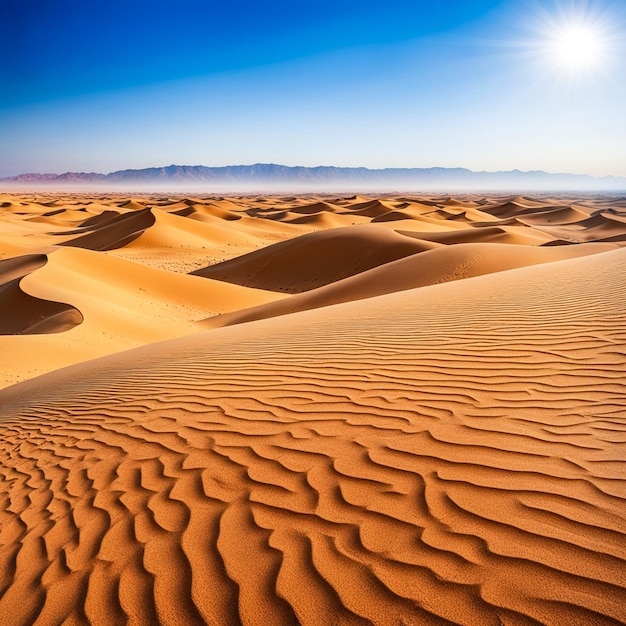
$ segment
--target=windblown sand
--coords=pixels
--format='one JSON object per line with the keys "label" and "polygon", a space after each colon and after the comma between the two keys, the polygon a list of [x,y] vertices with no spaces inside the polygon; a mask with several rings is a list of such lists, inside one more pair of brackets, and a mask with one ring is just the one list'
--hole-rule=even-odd
{"label": "windblown sand", "polygon": [[0,203],[0,408],[0,624],[374,624],[561,625],[626,624],[626,198],[584,197],[188,198],[54,195],[2,196]]}

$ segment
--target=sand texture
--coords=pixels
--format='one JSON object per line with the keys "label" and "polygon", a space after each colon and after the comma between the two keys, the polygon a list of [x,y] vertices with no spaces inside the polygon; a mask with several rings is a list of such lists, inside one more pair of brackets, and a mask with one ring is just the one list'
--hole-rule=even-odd
{"label": "sand texture", "polygon": [[48,196],[5,196],[0,203],[0,348],[2,352],[0,403],[0,625],[131,624],[307,624],[601,625],[626,623],[626,201],[616,197],[203,197]]}

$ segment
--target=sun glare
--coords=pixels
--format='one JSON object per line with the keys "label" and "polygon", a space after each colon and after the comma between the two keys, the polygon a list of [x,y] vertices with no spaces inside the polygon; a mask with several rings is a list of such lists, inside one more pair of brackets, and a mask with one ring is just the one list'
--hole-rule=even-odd
{"label": "sun glare", "polygon": [[561,65],[573,70],[593,67],[601,63],[603,55],[603,46],[602,35],[590,27],[582,25],[564,27],[555,33],[553,47],[557,62]]}
{"label": "sun glare", "polygon": [[532,34],[527,41],[528,45],[527,50],[534,62],[534,69],[542,70],[543,76],[551,80],[556,76],[560,85],[562,80],[577,83],[598,77],[605,77],[613,71],[624,34],[620,26],[620,20],[604,6],[591,0],[553,0],[541,4],[530,18],[534,24],[528,27]]}

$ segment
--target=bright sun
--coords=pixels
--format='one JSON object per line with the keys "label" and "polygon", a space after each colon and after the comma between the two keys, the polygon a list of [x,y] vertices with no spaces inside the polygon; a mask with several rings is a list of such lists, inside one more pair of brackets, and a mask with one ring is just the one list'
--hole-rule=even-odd
{"label": "bright sun", "polygon": [[588,68],[598,65],[602,61],[603,51],[603,44],[601,34],[590,27],[584,26],[569,26],[555,33],[553,45],[559,64],[572,70]]}

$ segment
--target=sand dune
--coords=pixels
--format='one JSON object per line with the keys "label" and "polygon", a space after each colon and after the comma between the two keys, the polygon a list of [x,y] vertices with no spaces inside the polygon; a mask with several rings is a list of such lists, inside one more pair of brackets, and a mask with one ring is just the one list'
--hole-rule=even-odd
{"label": "sand dune", "polygon": [[243,217],[241,214],[227,208],[214,204],[193,203],[188,209],[191,212],[187,215],[199,214],[212,217],[216,217],[223,220],[232,221],[238,220]]}
{"label": "sand dune", "polygon": [[320,201],[307,204],[300,206],[295,206],[289,209],[292,213],[296,213],[304,215],[317,214],[321,212],[332,213],[337,212],[338,207],[328,202]]}
{"label": "sand dune", "polygon": [[0,261],[0,335],[6,335],[43,334],[68,330],[83,322],[82,314],[73,306],[59,302],[47,300],[31,296],[22,289],[21,285],[22,279],[32,272],[44,266],[48,258],[44,255],[28,255]]}
{"label": "sand dune", "polygon": [[[0,309],[2,316],[0,323],[0,334],[13,335],[26,335],[56,333],[68,330],[82,323],[83,317],[79,310],[72,306],[61,302],[44,300],[30,296],[21,289],[19,279],[0,285]],[[14,368],[14,362],[8,361],[7,366]]]}
{"label": "sand dune", "polygon": [[480,228],[465,228],[453,231],[419,231],[399,229],[398,233],[421,240],[425,240],[441,244],[450,245],[454,244],[486,242],[523,245],[538,244],[552,240],[555,236],[527,227],[517,228],[513,226],[500,226],[486,225]]}
{"label": "sand dune", "polygon": [[349,205],[343,212],[352,215],[358,215],[371,218],[378,217],[395,210],[397,207],[392,203],[377,199]]}
{"label": "sand dune", "polygon": [[462,230],[468,227],[466,224],[461,224],[456,221],[457,215],[443,211],[435,211],[422,212],[409,209],[402,210],[396,210],[385,213],[371,220],[374,223],[384,224],[390,222],[389,226],[395,228],[402,228],[402,220],[406,221],[407,226],[414,230],[425,230],[430,232],[443,233],[451,231]]}
{"label": "sand dune", "polygon": [[601,213],[576,222],[552,226],[541,226],[542,230],[567,241],[579,242],[592,241],[626,241],[626,223],[612,216]]}
{"label": "sand dune", "polygon": [[[146,208],[137,211],[114,216],[103,222],[94,224],[92,220],[88,220],[86,229],[91,231],[66,241],[61,245],[65,245],[93,250],[110,250],[122,247],[128,244],[138,237],[155,223],[155,217],[150,208]],[[78,231],[76,230],[61,234],[75,235],[85,228],[82,228]]]}
{"label": "sand dune", "polygon": [[487,212],[493,216],[501,218],[523,215],[528,213],[531,214],[535,213],[538,207],[529,207],[525,204],[513,200],[499,205],[492,206],[487,209]]}
{"label": "sand dune", "polygon": [[626,251],[620,250],[373,298],[366,307],[352,303],[195,335],[62,370],[2,391],[4,439],[2,467],[4,486],[1,610],[20,623],[73,621],[159,623],[375,623],[379,624],[622,623],[626,596],[626,474],[622,461],[625,353],[615,349],[626,339]]}
{"label": "sand dune", "polygon": [[[0,380],[6,385],[43,372],[143,344],[196,332],[201,329],[194,320],[268,302],[282,296],[273,293],[170,272],[76,248],[62,248],[48,255],[47,262],[24,278],[19,278],[1,287],[0,302],[2,317],[0,328],[0,351],[13,357],[0,362]],[[38,336],[17,337],[18,333]],[[59,332],[76,326],[69,332]]]}
{"label": "sand dune", "polygon": [[17,278],[21,278],[44,265],[47,261],[47,257],[41,253],[15,257],[0,261],[0,284],[4,284]]}
{"label": "sand dune", "polygon": [[[352,216],[340,215],[330,212],[321,212],[317,213],[307,214],[297,217],[288,217],[285,221],[290,224],[307,225],[315,227],[317,229],[323,229],[334,228],[353,225],[359,221]],[[363,223],[367,223],[365,219]]]}
{"label": "sand dune", "polygon": [[626,242],[626,221],[619,198],[608,196],[515,197],[508,196],[262,197],[77,195],[0,196],[0,352],[0,497],[0,624],[131,624],[139,626],[190,624],[374,624],[553,625],[626,623]]}
{"label": "sand dune", "polygon": [[548,263],[611,250],[615,245],[598,243],[559,247],[537,247],[506,244],[476,243],[437,248],[397,260],[315,289],[288,298],[214,317],[202,323],[205,327],[212,328],[269,318],[346,302],[360,300],[394,292],[455,281],[497,272],[544,263]]}
{"label": "sand dune", "polygon": [[526,213],[518,217],[518,221],[524,224],[533,224],[544,225],[556,223],[557,224],[569,224],[583,221],[590,216],[586,213],[573,207],[568,206],[563,208],[559,207],[535,213]]}
{"label": "sand dune", "polygon": [[421,242],[401,234],[371,225],[340,228],[311,233],[269,246],[235,259],[195,271],[194,275],[209,277],[251,287],[291,293],[297,293],[338,280],[388,262],[435,247],[427,242]]}
{"label": "sand dune", "polygon": [[142,210],[147,208],[145,203],[137,199],[131,198],[123,202],[118,205],[119,207],[134,211]]}
{"label": "sand dune", "polygon": [[198,223],[160,209],[151,209],[155,222],[155,227],[148,229],[128,247],[147,248],[155,248],[174,247],[182,242],[191,247],[193,246],[200,247],[212,244],[237,243],[247,238],[246,234],[228,227],[228,223],[221,220],[210,225]]}

